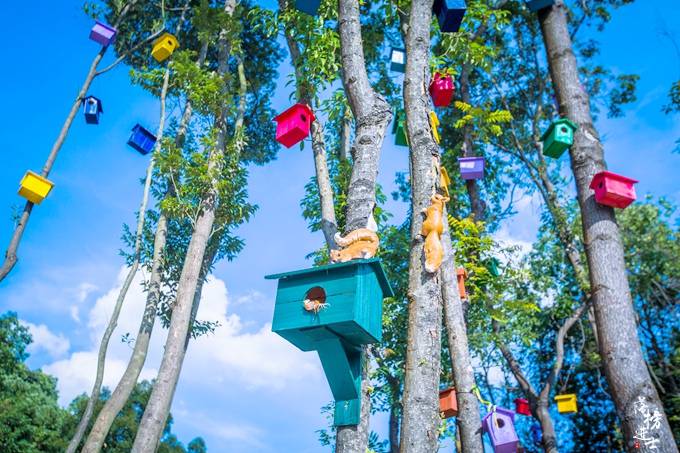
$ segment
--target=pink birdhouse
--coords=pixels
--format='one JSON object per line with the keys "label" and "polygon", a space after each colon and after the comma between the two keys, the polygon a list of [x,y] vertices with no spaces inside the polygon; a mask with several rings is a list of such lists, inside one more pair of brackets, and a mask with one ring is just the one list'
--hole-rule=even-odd
{"label": "pink birdhouse", "polygon": [[594,175],[589,187],[595,191],[595,199],[597,203],[611,207],[623,209],[630,205],[636,198],[635,189],[633,185],[639,181],[637,181],[608,171],[604,171]]}
{"label": "pink birdhouse", "polygon": [[445,107],[451,104],[454,94],[454,90],[455,90],[452,76],[441,74],[436,71],[429,87],[429,92],[432,98],[435,107]]}
{"label": "pink birdhouse", "polygon": [[520,398],[518,398],[514,400],[516,408],[515,411],[517,414],[524,415],[528,416],[531,415],[530,408],[528,400]]}
{"label": "pink birdhouse", "polygon": [[275,120],[277,123],[276,136],[276,140],[280,143],[289,148],[306,138],[309,134],[312,123],[315,117],[310,107],[304,104],[298,103],[293,106],[276,117]]}

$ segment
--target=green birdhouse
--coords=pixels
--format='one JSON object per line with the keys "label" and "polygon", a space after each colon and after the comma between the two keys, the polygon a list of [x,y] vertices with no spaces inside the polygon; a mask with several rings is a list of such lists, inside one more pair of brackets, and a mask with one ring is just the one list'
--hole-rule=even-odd
{"label": "green birdhouse", "polygon": [[489,259],[487,264],[487,268],[489,272],[492,276],[496,277],[500,276],[500,273],[498,267],[500,263],[499,262],[496,258],[492,258],[490,259]]}
{"label": "green birdhouse", "polygon": [[573,143],[574,133],[578,126],[566,118],[561,118],[551,124],[541,138],[543,142],[543,155],[558,159]]}
{"label": "green birdhouse", "polygon": [[396,113],[392,132],[395,136],[395,145],[400,146],[408,146],[408,141],[405,129],[406,124],[405,121],[405,116],[403,110]]}
{"label": "green birdhouse", "polygon": [[362,358],[361,346],[380,341],[382,336],[382,300],[394,296],[379,260],[373,259],[357,260],[267,276],[266,279],[278,279],[278,285],[272,330],[303,351],[317,351],[336,403],[334,424],[338,426],[359,424],[361,393],[360,395]]}

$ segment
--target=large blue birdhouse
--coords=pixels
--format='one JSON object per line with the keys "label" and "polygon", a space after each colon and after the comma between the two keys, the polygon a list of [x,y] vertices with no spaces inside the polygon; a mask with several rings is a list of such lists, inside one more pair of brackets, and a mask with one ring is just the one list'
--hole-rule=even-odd
{"label": "large blue birdhouse", "polygon": [[536,12],[542,9],[552,6],[555,2],[554,0],[528,0],[527,2],[527,6],[531,11]]}
{"label": "large blue birdhouse", "polygon": [[295,0],[295,5],[296,9],[312,16],[316,16],[322,0]]}
{"label": "large blue birdhouse", "polygon": [[87,124],[99,124],[99,118],[101,113],[103,113],[103,106],[101,100],[91,95],[82,100],[85,120]]}
{"label": "large blue birdhouse", "polygon": [[133,127],[132,132],[128,141],[127,144],[142,154],[145,155],[151,152],[156,142],[156,136],[142,126],[138,124]]}
{"label": "large blue birdhouse", "polygon": [[438,20],[441,33],[450,33],[457,32],[459,29],[466,11],[466,5],[464,0],[435,0],[433,4],[433,12],[436,16]]}

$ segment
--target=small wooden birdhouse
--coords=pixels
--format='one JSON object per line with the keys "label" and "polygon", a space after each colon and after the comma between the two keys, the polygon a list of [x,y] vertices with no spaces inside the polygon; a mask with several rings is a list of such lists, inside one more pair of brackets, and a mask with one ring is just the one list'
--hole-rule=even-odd
{"label": "small wooden birdhouse", "polygon": [[152,151],[156,142],[156,138],[155,135],[137,123],[133,128],[127,144],[142,154],[145,155]]}
{"label": "small wooden birdhouse", "polygon": [[289,148],[303,140],[309,135],[311,127],[315,117],[310,107],[301,103],[294,105],[273,119],[277,122],[276,135],[276,140],[280,143]]}
{"label": "small wooden birdhouse", "polygon": [[636,194],[634,186],[638,181],[608,171],[604,171],[594,175],[589,187],[595,191],[595,199],[597,203],[611,207],[623,209],[630,205],[636,198]]}
{"label": "small wooden birdhouse", "polygon": [[158,63],[162,62],[169,58],[179,45],[177,38],[173,35],[165,31],[154,43],[152,49],[152,56]]}
{"label": "small wooden birdhouse", "polygon": [[542,433],[540,425],[536,423],[533,423],[530,428],[532,440],[537,445],[541,443],[542,441]]}
{"label": "small wooden birdhouse", "polygon": [[433,6],[433,13],[438,19],[440,30],[443,33],[448,33],[457,32],[459,29],[466,11],[466,5],[464,0],[435,0]]}
{"label": "small wooden birdhouse", "polygon": [[438,144],[440,143],[441,139],[439,134],[438,127],[440,123],[435,111],[430,111],[429,114],[429,121],[432,132],[432,134],[434,141]]}
{"label": "small wooden birdhouse", "polygon": [[395,136],[395,145],[400,146],[408,146],[408,139],[406,134],[405,125],[405,115],[403,111],[400,111],[396,113],[392,132]]}
{"label": "small wooden birdhouse", "polygon": [[499,267],[500,264],[497,258],[490,258],[487,264],[487,268],[489,272],[493,277],[497,277],[500,276]]}
{"label": "small wooden birdhouse", "polygon": [[87,124],[99,124],[99,118],[101,113],[103,113],[103,106],[101,100],[91,95],[82,100],[85,120]]}
{"label": "small wooden birdhouse", "polygon": [[543,143],[543,155],[554,158],[558,158],[573,144],[574,134],[578,126],[566,118],[562,118],[552,123],[542,136],[541,139]]}
{"label": "small wooden birdhouse", "polygon": [[316,16],[322,0],[295,0],[295,5],[296,9],[307,14],[312,16]]}
{"label": "small wooden birdhouse", "polygon": [[18,194],[34,204],[39,204],[47,197],[54,185],[53,183],[46,178],[39,175],[29,170],[25,174],[20,183]]}
{"label": "small wooden birdhouse", "polygon": [[514,400],[514,401],[516,409],[515,410],[516,413],[522,415],[530,416],[531,414],[530,408],[528,400],[522,398],[518,398]]}
{"label": "small wooden birdhouse", "polygon": [[519,442],[517,434],[514,427],[514,412],[510,410],[499,407],[494,407],[493,411],[489,413],[483,418],[482,423],[483,431],[489,435],[493,449],[495,453],[515,453]]}
{"label": "small wooden birdhouse", "polygon": [[465,269],[461,267],[456,270],[459,293],[461,299],[467,299],[467,294],[465,286],[465,280],[467,277],[467,273]]}
{"label": "small wooden birdhouse", "polygon": [[405,73],[406,55],[405,49],[401,48],[391,47],[390,62],[391,60],[390,70],[394,72],[398,72]]}
{"label": "small wooden birdhouse", "polygon": [[440,414],[441,412],[445,418],[457,417],[458,411],[456,395],[455,388],[451,387],[450,388],[440,391],[439,395],[440,409]]}
{"label": "small wooden birdhouse", "polygon": [[577,404],[577,398],[576,394],[564,394],[562,395],[557,395],[553,398],[557,403],[558,413],[575,413],[578,411]]}
{"label": "small wooden birdhouse", "polygon": [[90,33],[89,38],[103,46],[107,46],[111,44],[115,38],[117,31],[116,29],[97,20]]}
{"label": "small wooden birdhouse", "polygon": [[429,92],[432,98],[435,107],[445,107],[449,106],[453,98],[455,89],[452,76],[435,72],[429,86]]}
{"label": "small wooden birdhouse", "polygon": [[551,6],[554,4],[554,0],[528,0],[527,2],[527,6],[531,11],[536,12],[540,10]]}
{"label": "small wooden birdhouse", "polygon": [[484,174],[485,161],[483,157],[465,157],[461,158],[458,158],[460,171],[462,179],[466,180],[479,179],[483,178]]}

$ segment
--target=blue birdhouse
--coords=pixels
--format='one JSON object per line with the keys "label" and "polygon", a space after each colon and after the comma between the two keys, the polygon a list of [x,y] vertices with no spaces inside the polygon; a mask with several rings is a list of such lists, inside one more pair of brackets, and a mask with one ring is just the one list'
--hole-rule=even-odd
{"label": "blue birdhouse", "polygon": [[99,118],[101,113],[103,113],[103,106],[101,100],[91,95],[82,100],[85,120],[87,124],[99,124]]}
{"label": "blue birdhouse", "polygon": [[334,424],[338,426],[358,424],[360,415],[362,354],[360,346],[380,341],[382,336],[382,300],[394,296],[379,260],[373,259],[357,260],[266,276],[267,279],[278,279],[278,284],[272,330],[303,351],[317,351],[336,403]]}
{"label": "blue birdhouse", "polygon": [[295,0],[295,5],[296,9],[309,15],[314,16],[318,15],[318,10],[320,6],[321,0]]}
{"label": "blue birdhouse", "polygon": [[133,128],[127,144],[140,153],[145,155],[151,152],[156,142],[156,138],[155,135],[137,123]]}
{"label": "blue birdhouse", "polygon": [[540,10],[551,6],[554,5],[554,0],[528,0],[527,3],[527,7],[533,12],[537,12]]}
{"label": "blue birdhouse", "polygon": [[435,0],[433,4],[433,12],[436,16],[438,20],[441,33],[450,33],[457,32],[459,29],[466,11],[466,5],[464,0]]}

